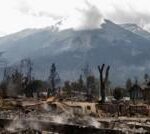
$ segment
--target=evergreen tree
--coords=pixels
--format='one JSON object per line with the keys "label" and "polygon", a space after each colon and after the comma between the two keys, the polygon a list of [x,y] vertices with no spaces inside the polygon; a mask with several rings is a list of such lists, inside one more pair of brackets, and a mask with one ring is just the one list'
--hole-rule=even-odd
{"label": "evergreen tree", "polygon": [[93,95],[95,93],[96,89],[96,80],[94,76],[95,75],[90,75],[92,76],[88,76],[87,79],[87,87],[89,90],[88,96],[89,95]]}
{"label": "evergreen tree", "polygon": [[122,90],[124,89],[120,88],[115,88],[113,92],[113,95],[116,100],[119,100],[123,98],[123,91]]}
{"label": "evergreen tree", "polygon": [[49,79],[50,83],[50,87],[48,91],[48,95],[47,96],[51,95],[50,94],[50,91],[53,96],[56,92],[56,83],[57,85],[60,81],[60,78],[58,72],[56,71],[56,67],[54,62],[51,66]]}
{"label": "evergreen tree", "polygon": [[146,73],[145,72],[144,78],[146,85],[149,81],[149,75]]}
{"label": "evergreen tree", "polygon": [[126,89],[129,90],[130,90],[132,86],[132,82],[130,78],[128,80],[127,78],[126,85]]}
{"label": "evergreen tree", "polygon": [[79,91],[83,92],[85,89],[85,87],[82,75],[80,75],[80,77],[78,81],[78,91]]}
{"label": "evergreen tree", "polygon": [[71,97],[69,96],[71,96],[71,92],[72,88],[69,81],[65,81],[64,84],[63,91],[65,91],[67,96]]}

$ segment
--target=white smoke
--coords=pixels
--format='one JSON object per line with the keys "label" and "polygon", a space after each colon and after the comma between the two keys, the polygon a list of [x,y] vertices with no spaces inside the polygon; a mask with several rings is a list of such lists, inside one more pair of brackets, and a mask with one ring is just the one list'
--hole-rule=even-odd
{"label": "white smoke", "polygon": [[76,8],[75,11],[65,18],[60,27],[58,28],[61,30],[72,28],[75,30],[88,30],[100,28],[102,23],[104,23],[104,19],[103,16],[99,10],[96,6],[92,4],[87,1],[85,1],[85,7],[80,8]]}
{"label": "white smoke", "polygon": [[23,129],[24,129],[23,121],[22,120],[18,120],[20,119],[16,116],[12,122],[7,126],[6,127],[5,129],[10,132],[14,132],[18,129],[19,130],[20,128],[20,130]]}
{"label": "white smoke", "polygon": [[81,14],[81,20],[80,20],[81,22],[79,28],[84,29],[93,29],[100,28],[101,25],[104,21],[102,14],[100,12],[97,7],[91,4],[87,1],[85,2],[87,7],[86,9],[78,9],[78,10]]}

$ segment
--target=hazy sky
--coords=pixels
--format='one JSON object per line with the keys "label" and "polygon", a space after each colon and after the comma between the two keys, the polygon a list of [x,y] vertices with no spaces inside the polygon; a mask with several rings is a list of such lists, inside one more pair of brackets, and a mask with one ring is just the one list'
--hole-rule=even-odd
{"label": "hazy sky", "polygon": [[65,20],[65,23],[63,24],[63,28],[67,28],[71,27],[76,28],[96,28],[99,24],[103,22],[103,18],[109,19],[117,23],[135,23],[139,25],[145,29],[150,30],[150,0],[86,0],[31,0],[0,0],[0,34],[2,35],[12,33],[27,28],[39,28],[49,26],[61,20]]}

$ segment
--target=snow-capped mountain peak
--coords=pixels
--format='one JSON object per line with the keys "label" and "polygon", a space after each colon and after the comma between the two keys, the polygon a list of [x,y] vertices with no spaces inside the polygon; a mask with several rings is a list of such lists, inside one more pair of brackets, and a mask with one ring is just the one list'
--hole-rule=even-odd
{"label": "snow-capped mountain peak", "polygon": [[[93,66],[93,70],[99,64],[105,63],[111,65],[112,69],[111,75],[114,74],[113,79],[117,81],[121,79],[126,79],[126,77],[135,76],[141,73],[141,68],[145,67],[145,70],[149,70],[149,64],[150,52],[149,54],[150,46],[150,41],[143,37],[134,33],[134,32],[123,28],[119,25],[115,24],[109,20],[105,20],[105,23],[101,24],[101,28],[94,29],[78,30],[71,29],[59,30],[53,30],[52,27],[48,27],[41,29],[30,29],[22,31],[18,33],[7,36],[0,39],[0,49],[3,53],[3,57],[11,64],[18,63],[21,59],[29,57],[31,58],[34,64],[34,73],[38,77],[42,76],[47,77],[47,73],[43,71],[49,71],[50,64],[55,61],[60,71],[60,75],[67,79],[71,76],[73,71],[77,78],[79,71],[87,62]],[[54,27],[61,27],[62,22],[58,22]],[[117,71],[118,75],[115,74]]]}

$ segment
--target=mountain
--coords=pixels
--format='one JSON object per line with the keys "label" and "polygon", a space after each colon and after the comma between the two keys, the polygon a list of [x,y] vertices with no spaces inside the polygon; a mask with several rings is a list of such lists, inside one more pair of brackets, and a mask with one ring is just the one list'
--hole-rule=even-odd
{"label": "mountain", "polygon": [[125,24],[121,24],[120,26],[126,29],[127,30],[128,30],[136,34],[138,34],[138,35],[150,40],[150,33],[147,31],[143,29],[139,26],[136,24],[132,24],[129,23]]}
{"label": "mountain", "polygon": [[149,72],[150,63],[149,58],[150,60],[150,42],[149,40],[130,31],[123,28],[119,25],[115,24],[109,20],[105,20],[100,29],[86,30],[78,30],[68,29],[60,31],[58,30],[53,30],[52,28],[34,29],[29,29],[15,34],[0,38],[0,49],[3,53],[2,57],[6,59],[10,65],[19,63],[20,60],[27,57],[31,58],[34,64],[33,69],[34,67],[33,73],[36,77],[45,79],[48,77],[50,66],[55,61],[58,70],[62,79],[69,79],[69,80],[77,78],[81,74],[83,67],[87,64],[89,64],[94,73],[98,76],[97,65],[105,63],[111,65],[110,75],[110,79],[113,83],[117,83],[123,82],[129,77],[134,78],[135,76],[139,77],[143,76],[145,72]]}

